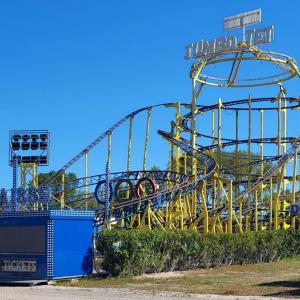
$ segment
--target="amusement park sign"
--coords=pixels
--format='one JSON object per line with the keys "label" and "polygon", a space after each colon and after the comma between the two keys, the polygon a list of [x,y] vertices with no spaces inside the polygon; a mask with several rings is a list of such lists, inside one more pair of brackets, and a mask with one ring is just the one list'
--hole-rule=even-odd
{"label": "amusement park sign", "polygon": [[239,14],[230,17],[226,17],[224,20],[224,30],[226,31],[234,29],[236,29],[250,25],[253,25],[261,22],[261,9],[258,9],[254,10]]}
{"label": "amusement park sign", "polygon": [[[216,38],[210,41],[201,40],[201,41],[187,45],[185,48],[186,49],[185,54],[185,59],[195,58],[208,56],[208,55],[220,53],[226,51],[236,50],[240,48],[240,44],[238,41],[237,36],[231,35],[233,36]],[[245,32],[245,41],[248,46],[253,45],[264,44],[269,43],[273,40],[274,34],[274,26],[269,27],[260,29],[250,29]]]}
{"label": "amusement park sign", "polygon": [[0,260],[0,272],[36,272],[37,270],[37,264],[35,260]]}

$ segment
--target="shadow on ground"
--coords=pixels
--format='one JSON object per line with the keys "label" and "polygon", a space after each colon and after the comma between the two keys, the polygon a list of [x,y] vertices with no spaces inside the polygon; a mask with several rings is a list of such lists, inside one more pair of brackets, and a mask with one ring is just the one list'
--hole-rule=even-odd
{"label": "shadow on ground", "polygon": [[292,280],[288,281],[276,281],[263,283],[258,285],[258,286],[267,287],[287,288],[289,288],[287,290],[275,293],[263,295],[266,296],[280,296],[284,297],[288,296],[292,297],[299,296],[300,298],[300,281],[298,280]]}

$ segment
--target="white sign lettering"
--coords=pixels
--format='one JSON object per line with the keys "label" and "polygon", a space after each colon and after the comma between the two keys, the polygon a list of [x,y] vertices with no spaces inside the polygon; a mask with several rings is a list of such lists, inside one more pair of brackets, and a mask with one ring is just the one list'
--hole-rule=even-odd
{"label": "white sign lettering", "polygon": [[[239,49],[239,44],[235,35],[227,37],[222,37],[218,38],[208,41],[203,40],[186,46],[185,49],[185,59],[188,59],[200,57],[204,57],[209,55],[223,52],[233,50]],[[274,28],[275,27],[271,26],[266,28],[260,29],[252,29],[246,31],[246,42],[248,46],[252,45],[256,45],[269,43],[273,40],[274,34]]]}
{"label": "white sign lettering", "polygon": [[0,272],[36,272],[37,270],[36,261],[34,260],[0,260]]}

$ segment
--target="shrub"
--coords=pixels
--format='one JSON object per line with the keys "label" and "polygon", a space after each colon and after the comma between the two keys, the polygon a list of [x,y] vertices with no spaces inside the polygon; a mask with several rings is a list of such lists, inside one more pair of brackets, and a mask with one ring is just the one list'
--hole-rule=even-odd
{"label": "shrub", "polygon": [[103,267],[109,274],[114,276],[123,275],[139,275],[149,272],[157,272],[179,270],[203,267],[208,268],[222,265],[239,264],[244,264],[276,261],[282,258],[300,254],[300,231],[292,230],[266,231],[252,232],[240,234],[202,234],[192,230],[183,231],[179,230],[161,231],[163,230],[142,231],[138,230],[124,231],[119,230],[105,231],[101,232],[97,244],[97,249],[103,256]]}

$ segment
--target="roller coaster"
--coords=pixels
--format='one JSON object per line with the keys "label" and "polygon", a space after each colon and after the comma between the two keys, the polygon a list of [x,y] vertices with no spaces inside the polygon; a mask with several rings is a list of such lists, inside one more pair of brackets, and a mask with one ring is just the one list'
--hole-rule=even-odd
{"label": "roller coaster", "polygon": [[[66,164],[47,182],[37,186],[36,179],[31,182],[36,185],[37,196],[30,201],[17,201],[17,210],[26,211],[36,211],[52,209],[94,209],[96,213],[95,226],[96,230],[109,229],[153,229],[158,228],[165,230],[176,228],[197,230],[204,233],[212,233],[225,232],[229,233],[299,227],[299,216],[291,207],[296,207],[300,194],[299,185],[300,175],[297,161],[299,153],[300,139],[295,133],[297,125],[291,125],[293,134],[288,136],[287,116],[288,112],[293,113],[293,120],[299,120],[300,97],[287,97],[283,83],[300,75],[295,59],[285,55],[261,50],[256,46],[241,42],[238,48],[197,58],[191,67],[190,74],[192,81],[192,99],[190,103],[170,102],[145,107],[129,113],[106,130]],[[157,135],[166,141],[168,156],[166,163],[166,170],[154,169],[147,169],[151,116],[156,110],[165,110],[175,114],[169,130],[158,129]],[[111,172],[112,135],[125,126],[128,126],[128,133],[126,169],[120,172]],[[146,124],[143,148],[142,169],[131,170],[134,119],[145,117]],[[229,89],[242,88],[248,93],[244,99],[224,101],[220,98],[213,104],[205,104],[201,96],[206,85]],[[106,171],[99,175],[88,176],[88,157],[98,144],[107,143]],[[246,78],[240,78],[241,68],[249,62],[252,70],[254,63],[264,63],[281,70],[274,75]],[[85,163],[85,176],[74,180],[66,180],[65,174],[69,168],[82,158]],[[277,87],[278,91],[275,96],[252,98],[250,91],[257,87],[265,87],[266,92],[269,86]],[[11,209],[7,197],[20,196],[22,192],[12,191],[10,196],[1,191],[2,213]],[[211,66],[218,67],[223,63],[224,67],[220,69],[228,75],[224,78],[208,75]],[[44,202],[39,195],[40,190],[48,195]],[[160,155],[161,149],[155,148],[156,155]],[[267,131],[265,127],[265,113],[267,117]],[[254,147],[258,148],[259,152],[253,152]],[[266,130],[271,136],[265,136]],[[201,122],[201,129],[196,125]]]}

